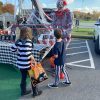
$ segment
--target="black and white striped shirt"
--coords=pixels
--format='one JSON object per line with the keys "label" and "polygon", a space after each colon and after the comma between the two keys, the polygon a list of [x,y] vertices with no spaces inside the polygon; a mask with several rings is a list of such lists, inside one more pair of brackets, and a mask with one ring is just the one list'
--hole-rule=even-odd
{"label": "black and white striped shirt", "polygon": [[28,39],[26,40],[19,40],[21,39],[17,40],[15,44],[11,47],[12,51],[15,52],[17,51],[18,56],[17,61],[18,68],[23,69],[30,68],[30,64],[31,58],[30,57],[32,54],[32,50],[33,46],[32,41]]}

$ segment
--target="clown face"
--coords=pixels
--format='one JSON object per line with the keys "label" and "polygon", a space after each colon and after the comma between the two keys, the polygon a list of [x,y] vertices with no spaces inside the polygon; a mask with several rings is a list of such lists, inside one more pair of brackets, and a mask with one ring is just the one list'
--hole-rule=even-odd
{"label": "clown face", "polygon": [[58,9],[62,9],[64,6],[63,1],[58,1],[57,3],[57,7]]}

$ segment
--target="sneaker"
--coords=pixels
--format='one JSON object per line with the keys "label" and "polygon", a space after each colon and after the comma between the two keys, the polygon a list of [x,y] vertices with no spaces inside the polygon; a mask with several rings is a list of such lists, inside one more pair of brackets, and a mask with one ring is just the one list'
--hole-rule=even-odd
{"label": "sneaker", "polygon": [[70,82],[63,81],[62,84],[66,85],[70,85],[72,83]]}
{"label": "sneaker", "polygon": [[53,88],[58,88],[58,86],[54,84],[48,84],[48,87]]}
{"label": "sneaker", "polygon": [[38,96],[42,94],[42,91],[38,91],[38,93],[36,94],[31,95],[34,96],[32,97]]}
{"label": "sneaker", "polygon": [[27,95],[31,93],[31,90],[27,90],[26,92],[21,93],[21,96]]}

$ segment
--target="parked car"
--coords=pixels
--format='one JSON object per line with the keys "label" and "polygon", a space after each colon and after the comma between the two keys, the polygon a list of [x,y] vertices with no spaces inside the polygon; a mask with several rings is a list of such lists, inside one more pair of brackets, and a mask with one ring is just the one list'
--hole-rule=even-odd
{"label": "parked car", "polygon": [[98,20],[95,24],[94,37],[95,50],[96,53],[99,54],[100,54],[100,22]]}

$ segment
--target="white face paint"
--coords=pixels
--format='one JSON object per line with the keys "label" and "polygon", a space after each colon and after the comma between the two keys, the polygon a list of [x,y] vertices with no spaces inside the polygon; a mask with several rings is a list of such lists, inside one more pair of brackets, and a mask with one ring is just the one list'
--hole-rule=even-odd
{"label": "white face paint", "polygon": [[57,7],[58,9],[62,9],[64,6],[63,1],[58,1],[57,3]]}

